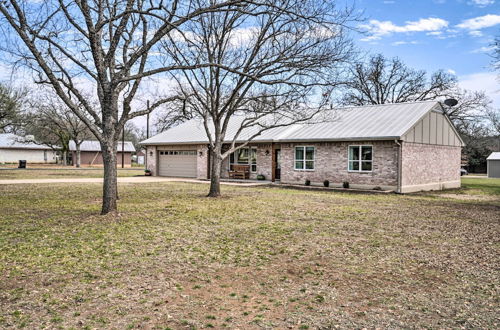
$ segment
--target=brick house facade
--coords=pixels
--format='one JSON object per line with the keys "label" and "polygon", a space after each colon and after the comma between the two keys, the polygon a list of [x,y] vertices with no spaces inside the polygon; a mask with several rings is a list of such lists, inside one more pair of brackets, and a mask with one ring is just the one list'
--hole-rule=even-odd
{"label": "brick house facade", "polygon": [[[351,188],[392,190],[403,193],[460,187],[460,172],[462,140],[438,103],[434,102],[355,108],[337,123],[304,126],[265,135],[249,143],[244,152],[239,151],[223,161],[221,177],[228,178],[231,164],[247,164],[251,170],[250,179],[255,179],[262,174],[266,179],[287,184],[304,184],[307,179],[314,185],[321,185],[327,179],[332,187],[341,187],[347,181]],[[190,177],[207,180],[210,175],[210,160],[208,143],[200,140],[204,133],[195,122],[191,121],[143,142],[147,147],[147,166],[155,175],[159,175],[158,168],[177,163],[173,168],[180,168],[179,173],[187,166],[194,166]],[[173,170],[166,176],[180,176]],[[350,127],[362,127],[360,133]],[[168,154],[159,150],[170,150]],[[159,159],[159,151],[163,158]]]}

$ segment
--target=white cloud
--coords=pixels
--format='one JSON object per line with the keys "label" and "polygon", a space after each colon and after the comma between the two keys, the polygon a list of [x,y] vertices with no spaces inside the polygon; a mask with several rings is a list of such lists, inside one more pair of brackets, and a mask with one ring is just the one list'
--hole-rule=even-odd
{"label": "white cloud", "polygon": [[391,44],[392,46],[409,45],[415,45],[420,43],[417,41],[396,41]]}
{"label": "white cloud", "polygon": [[487,15],[481,16],[465,20],[463,20],[460,24],[456,25],[456,27],[473,31],[477,31],[478,30],[490,27],[500,24],[500,15],[489,14]]}
{"label": "white cloud", "polygon": [[371,35],[362,41],[365,41],[379,39],[383,36],[388,35],[395,33],[427,32],[435,32],[447,27],[449,23],[445,20],[438,18],[422,18],[417,21],[407,21],[405,25],[397,25],[390,21],[369,20],[369,24],[364,24],[359,27],[366,30]]}
{"label": "white cloud", "polygon": [[471,53],[487,53],[491,52],[496,48],[493,46],[485,46],[478,48],[471,51]]}
{"label": "white cloud", "polygon": [[481,7],[483,7],[494,4],[496,2],[493,0],[472,0],[468,3],[474,5]]}
{"label": "white cloud", "polygon": [[472,74],[461,76],[458,78],[461,88],[472,90],[484,91],[493,101],[493,106],[500,108],[500,86],[497,79],[497,74],[493,72],[480,72]]}
{"label": "white cloud", "polygon": [[456,71],[452,69],[448,69],[447,72],[448,73],[454,75],[456,75]]}

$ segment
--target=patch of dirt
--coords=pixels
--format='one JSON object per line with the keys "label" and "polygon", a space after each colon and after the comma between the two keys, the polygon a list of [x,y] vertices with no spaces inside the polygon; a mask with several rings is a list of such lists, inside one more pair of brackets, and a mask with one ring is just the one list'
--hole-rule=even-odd
{"label": "patch of dirt", "polygon": [[478,195],[458,194],[445,193],[443,194],[439,194],[440,197],[447,198],[462,200],[481,201],[500,201],[500,199],[498,196],[484,195]]}

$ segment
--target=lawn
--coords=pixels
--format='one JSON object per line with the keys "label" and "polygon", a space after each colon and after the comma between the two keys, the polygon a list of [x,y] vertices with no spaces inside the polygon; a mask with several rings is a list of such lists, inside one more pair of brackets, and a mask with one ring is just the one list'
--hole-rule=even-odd
{"label": "lawn", "polygon": [[[68,178],[103,178],[103,168],[89,169],[81,168],[83,169],[69,168],[70,169],[59,168],[55,169],[51,168],[44,168],[42,169],[18,169],[6,170],[4,169],[0,170],[0,180],[30,179],[45,179]],[[133,169],[127,168],[123,169],[119,168],[118,171],[118,177],[128,177],[145,174],[142,169]]]}
{"label": "lawn", "polygon": [[382,328],[499,328],[500,207],[497,181],[465,180],[466,188],[449,192],[408,195],[368,195],[258,187],[251,188],[222,186],[224,197],[212,200],[205,197],[208,186],[203,184],[158,183],[145,185],[120,184],[119,215],[99,216],[101,186],[97,184],[47,185],[0,186],[0,327],[57,328],[146,328],[169,329],[236,328],[242,329],[275,328],[279,329]]}

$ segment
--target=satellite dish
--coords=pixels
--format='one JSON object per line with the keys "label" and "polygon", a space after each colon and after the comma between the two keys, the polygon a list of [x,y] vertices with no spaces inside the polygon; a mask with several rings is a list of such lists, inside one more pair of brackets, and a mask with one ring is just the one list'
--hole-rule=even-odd
{"label": "satellite dish", "polygon": [[450,107],[452,107],[458,104],[458,101],[456,99],[450,98],[451,99],[446,99],[444,102],[444,104]]}

